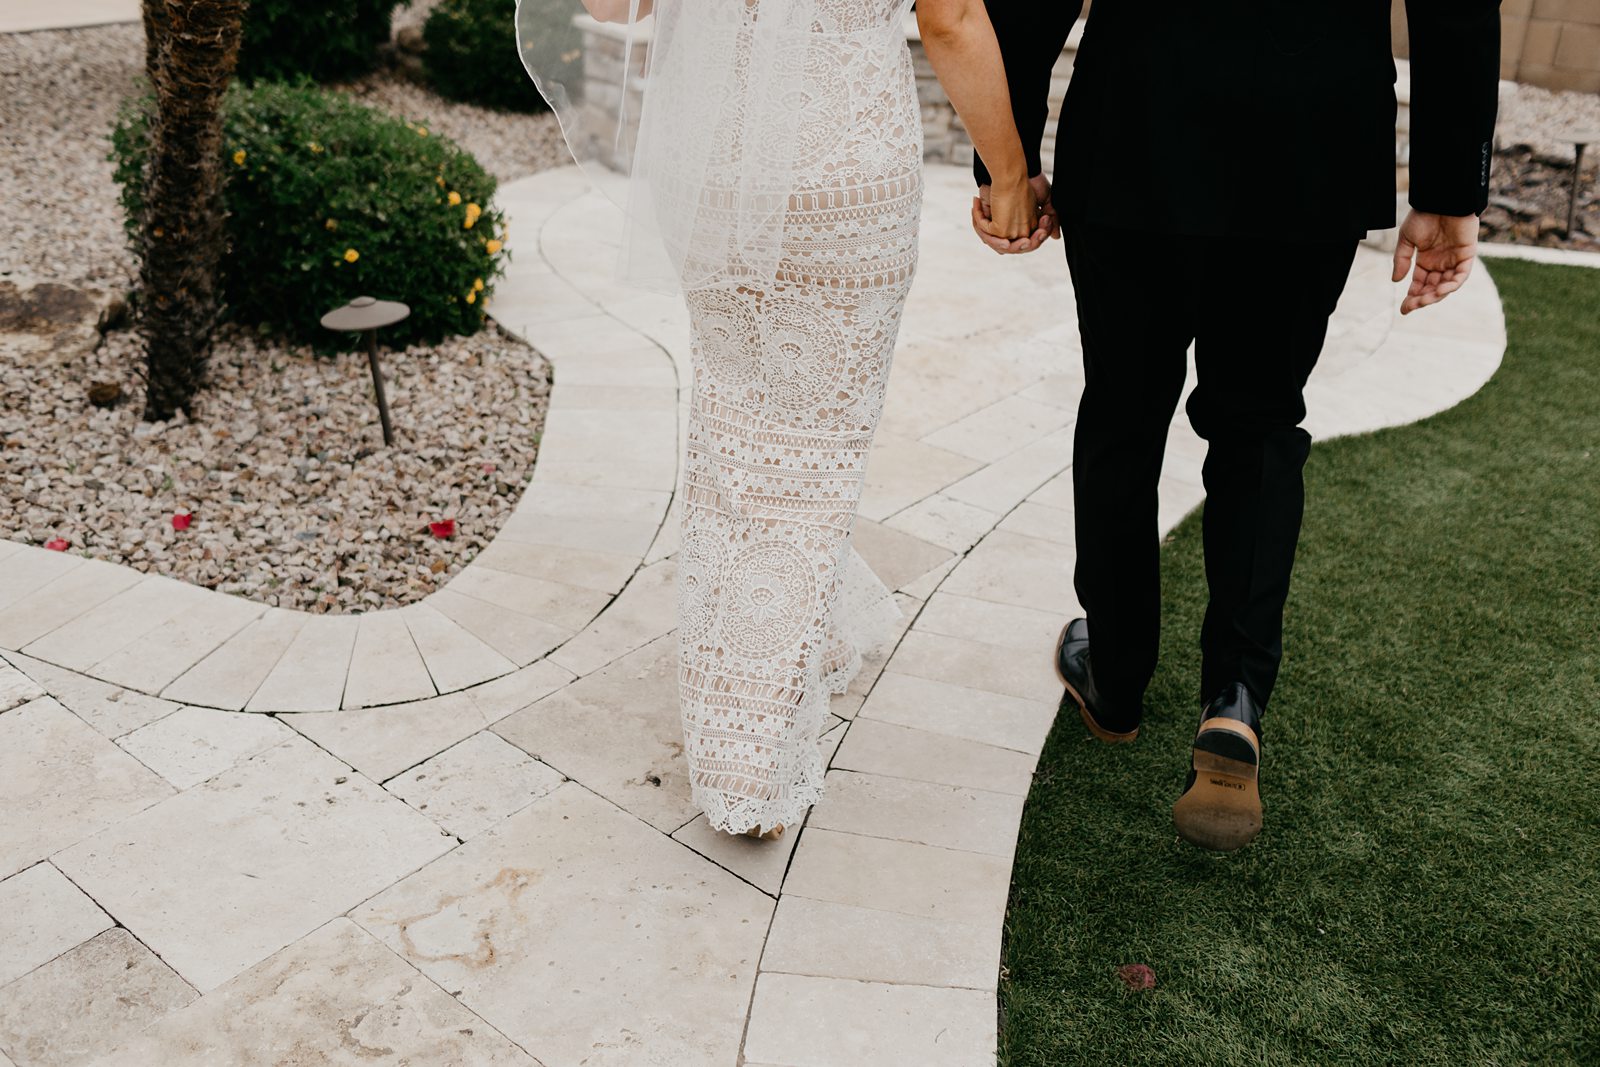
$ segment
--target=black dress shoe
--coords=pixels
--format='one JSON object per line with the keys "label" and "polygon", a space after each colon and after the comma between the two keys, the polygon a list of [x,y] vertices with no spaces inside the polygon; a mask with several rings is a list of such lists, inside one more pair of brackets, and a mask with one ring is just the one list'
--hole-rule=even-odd
{"label": "black dress shoe", "polygon": [[1087,620],[1081,618],[1072,621],[1061,631],[1056,650],[1056,668],[1066,690],[1059,707],[1064,711],[1071,703],[1076,706],[1085,726],[1094,737],[1106,743],[1124,743],[1136,740],[1142,709],[1138,707],[1130,709],[1117,707],[1103,697],[1094,683],[1090,664]]}
{"label": "black dress shoe", "polygon": [[1185,790],[1173,807],[1173,821],[1180,836],[1199,847],[1219,851],[1234,851],[1255,839],[1262,826],[1262,808],[1258,786],[1261,706],[1244,683],[1234,683],[1206,705],[1192,749],[1192,763]]}

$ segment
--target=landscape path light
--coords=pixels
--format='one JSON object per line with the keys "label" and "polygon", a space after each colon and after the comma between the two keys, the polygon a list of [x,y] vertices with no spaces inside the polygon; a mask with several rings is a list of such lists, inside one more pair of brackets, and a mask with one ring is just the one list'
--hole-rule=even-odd
{"label": "landscape path light", "polygon": [[1574,132],[1560,139],[1574,146],[1575,159],[1569,197],[1569,207],[1565,233],[1568,240],[1574,235],[1577,211],[1580,195],[1583,161],[1586,148],[1590,145],[1600,143],[1600,129],[1587,129]]}
{"label": "landscape path light", "polygon": [[392,447],[394,443],[392,423],[377,348],[376,334],[379,329],[404,321],[411,313],[407,304],[391,301],[381,301],[369,296],[361,296],[323,316],[320,321],[324,328],[342,332],[359,332],[365,335],[366,349],[380,417],[385,446]]}

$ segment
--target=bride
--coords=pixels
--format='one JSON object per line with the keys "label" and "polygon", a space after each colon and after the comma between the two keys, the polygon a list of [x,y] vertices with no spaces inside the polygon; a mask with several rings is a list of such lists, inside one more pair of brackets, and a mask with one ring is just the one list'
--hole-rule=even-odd
{"label": "bride", "polygon": [[[844,690],[892,599],[849,545],[869,451],[881,411],[900,318],[915,269],[922,188],[920,107],[903,25],[909,0],[581,0],[592,18],[625,26],[622,99],[610,137],[586,130],[603,101],[577,104],[544,41],[570,37],[570,14],[548,0],[523,0],[518,13],[519,40],[531,74],[553,106],[579,162],[631,160],[632,179],[625,196],[624,276],[680,291],[691,315],[693,382],[680,501],[682,527],[678,574],[681,715],[694,800],[719,831],[771,838],[798,822],[822,794],[824,770],[817,743],[831,695]],[[1019,251],[1034,246],[1049,232],[1017,133],[1001,56],[982,0],[919,0],[916,12],[924,49],[993,178],[990,204],[973,206],[975,225]],[[642,88],[642,112],[630,113]]]}

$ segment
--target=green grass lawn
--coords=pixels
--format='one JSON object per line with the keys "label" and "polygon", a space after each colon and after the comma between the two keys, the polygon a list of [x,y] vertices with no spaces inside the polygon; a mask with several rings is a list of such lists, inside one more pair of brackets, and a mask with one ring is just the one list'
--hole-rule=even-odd
{"label": "green grass lawn", "polygon": [[[1138,743],[1114,748],[1089,740],[1076,715],[1062,716],[1044,751],[1022,824],[1004,946],[1002,1063],[1023,1065],[1432,1064],[1600,1064],[1600,271],[1495,261],[1511,339],[1503,366],[1484,390],[1452,410],[1416,425],[1316,446],[1307,471],[1309,505],[1287,622],[1285,667],[1264,727],[1264,833],[1238,855],[1209,855],[1177,840],[1170,823],[1196,718],[1197,639],[1205,598],[1198,514],[1181,524],[1165,550],[1163,651]],[[1158,982],[1151,991],[1129,992],[1115,972],[1130,962],[1150,965]]]}

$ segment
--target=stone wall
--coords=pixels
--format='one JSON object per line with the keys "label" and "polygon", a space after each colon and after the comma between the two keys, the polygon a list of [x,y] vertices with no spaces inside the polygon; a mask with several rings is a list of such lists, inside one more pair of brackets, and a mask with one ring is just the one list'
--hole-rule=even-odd
{"label": "stone wall", "polygon": [[[1502,36],[1501,77],[1550,89],[1600,93],[1600,0],[1502,0]],[[1395,0],[1393,17],[1396,55],[1409,56],[1403,0]]]}
{"label": "stone wall", "polygon": [[[584,123],[589,135],[607,146],[614,141],[614,121],[622,91],[623,35],[621,29],[581,16],[575,21],[584,33],[585,77]],[[972,164],[973,145],[924,53],[914,19],[907,18],[906,33],[913,60],[924,128],[926,160],[965,166]],[[1042,147],[1042,158],[1047,173],[1052,169],[1056,126],[1085,22],[1081,18],[1069,36],[1067,46],[1054,69],[1050,90],[1050,114]],[[1409,74],[1406,62],[1400,61],[1397,93],[1400,105],[1396,144],[1397,181],[1402,192],[1408,187]],[[643,82],[636,77],[631,83],[630,96],[635,95]],[[638,115],[637,98],[629,112]]]}
{"label": "stone wall", "polygon": [[[615,120],[622,93],[624,30],[614,25],[602,24],[584,15],[573,20],[582,32],[585,57],[584,98],[581,109],[584,132],[607,157],[615,143]],[[926,159],[969,166],[974,155],[971,142],[923,51],[914,19],[907,18],[906,32],[913,58],[924,125]],[[1055,69],[1051,87],[1051,117],[1047,127],[1043,153],[1047,168],[1053,158],[1055,121],[1059,114],[1083,25],[1081,19]],[[636,73],[630,82],[631,114],[638,115],[638,93],[645,82]],[[623,145],[632,145],[631,137],[624,137]],[[624,160],[610,160],[615,166]]]}
{"label": "stone wall", "polygon": [[[907,19],[907,35],[916,71],[917,89],[923,116],[926,160],[967,166],[973,161],[973,147],[970,139],[938,81],[922,48],[915,21]],[[1070,34],[1066,48],[1054,67],[1050,89],[1050,116],[1046,126],[1041,159],[1047,172],[1052,168],[1056,125],[1070,78],[1074,59],[1085,24],[1081,18]]]}
{"label": "stone wall", "polygon": [[[584,94],[579,109],[580,125],[578,130],[568,132],[586,140],[585,153],[597,156],[615,169],[626,171],[635,142],[645,80],[636,68],[626,80],[629,103],[627,111],[634,124],[622,139],[616,137],[616,122],[624,90],[626,30],[618,25],[603,23],[581,14],[573,20],[582,33],[584,60]],[[637,63],[644,58],[640,49],[633,60]]]}

